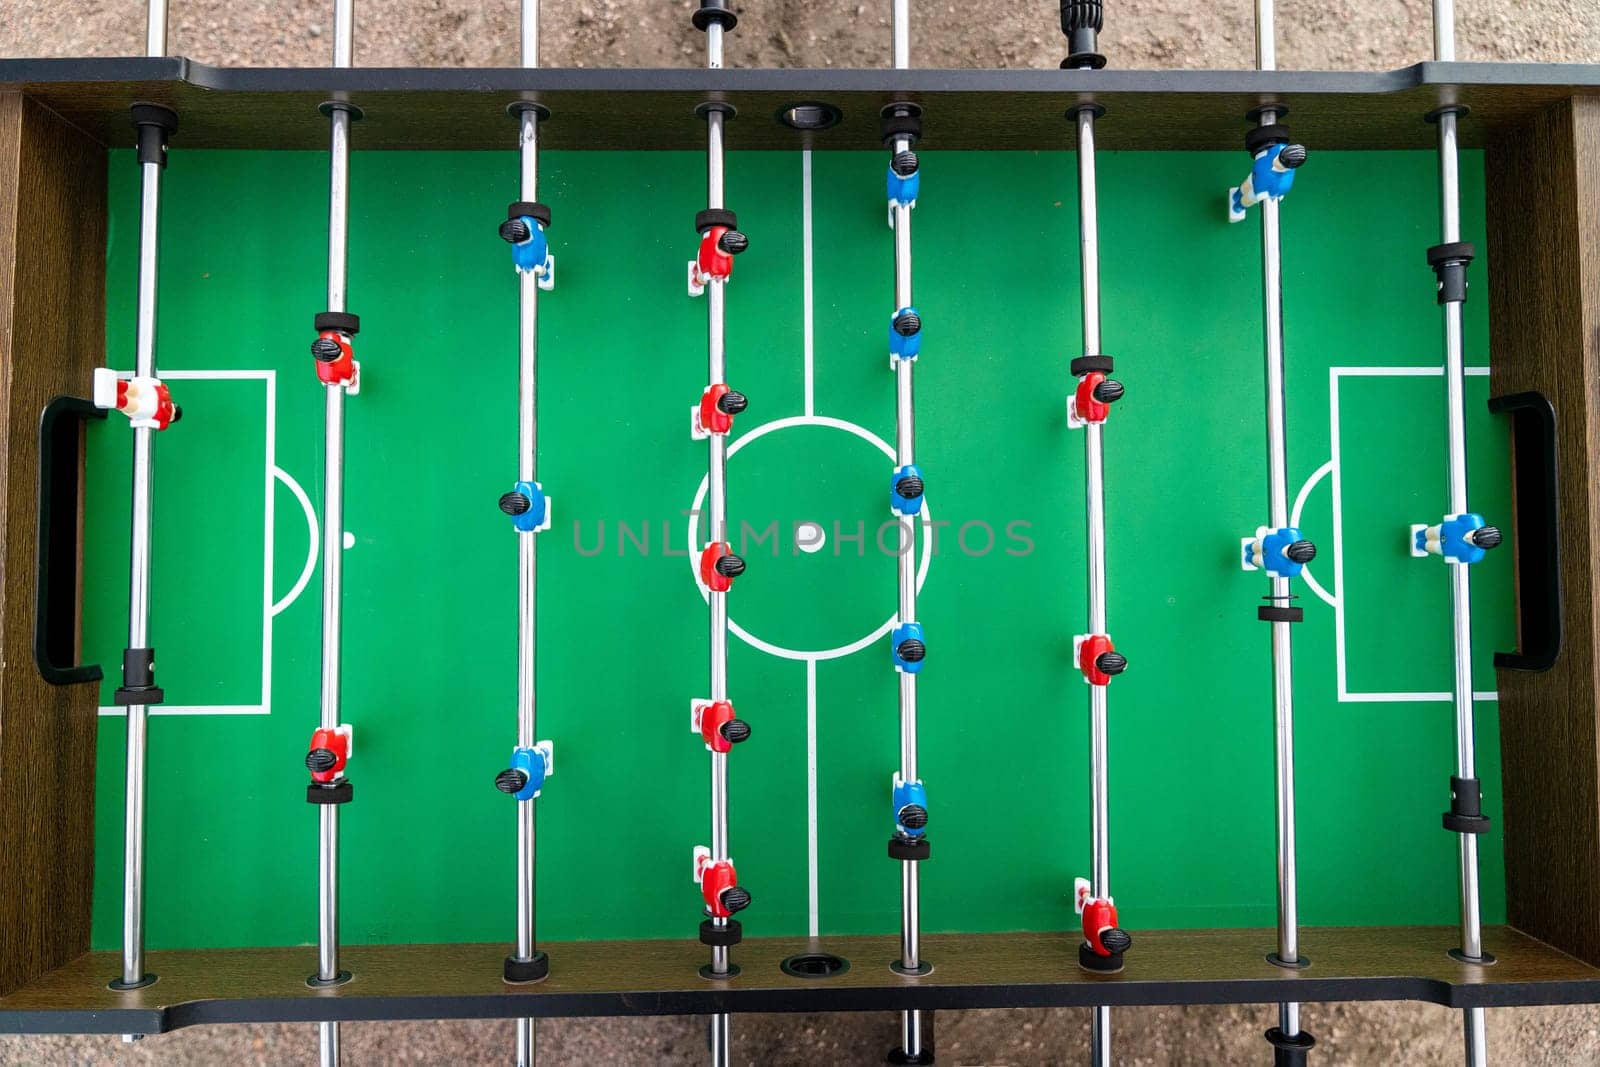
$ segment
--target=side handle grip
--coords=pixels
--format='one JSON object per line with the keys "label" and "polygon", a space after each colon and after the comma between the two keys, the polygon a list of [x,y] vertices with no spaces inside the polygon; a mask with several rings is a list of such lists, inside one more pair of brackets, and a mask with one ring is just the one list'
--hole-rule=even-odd
{"label": "side handle grip", "polygon": [[1556,419],[1552,404],[1543,393],[1530,391],[1489,399],[1490,412],[1511,415],[1512,460],[1518,651],[1494,653],[1495,667],[1532,672],[1549,671],[1559,655],[1563,638]]}
{"label": "side handle grip", "polygon": [[73,396],[59,396],[48,402],[40,418],[36,595],[34,658],[42,678],[54,686],[98,681],[104,676],[100,665],[78,665],[78,606],[80,598],[81,529],[80,512],[83,496],[83,467],[85,427],[89,419],[103,419],[106,413],[88,401]]}

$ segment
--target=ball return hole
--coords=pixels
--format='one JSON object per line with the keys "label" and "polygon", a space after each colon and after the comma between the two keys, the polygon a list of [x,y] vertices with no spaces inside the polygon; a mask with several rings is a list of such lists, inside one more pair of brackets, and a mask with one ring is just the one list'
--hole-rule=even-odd
{"label": "ball return hole", "polygon": [[796,977],[812,979],[830,978],[845,973],[850,965],[846,959],[830,953],[814,952],[794,955],[783,960],[780,966],[784,973]]}
{"label": "ball return hole", "polygon": [[796,104],[780,110],[777,115],[778,121],[789,128],[802,131],[813,131],[827,129],[836,125],[842,120],[842,114],[838,108],[826,103],[807,102]]}

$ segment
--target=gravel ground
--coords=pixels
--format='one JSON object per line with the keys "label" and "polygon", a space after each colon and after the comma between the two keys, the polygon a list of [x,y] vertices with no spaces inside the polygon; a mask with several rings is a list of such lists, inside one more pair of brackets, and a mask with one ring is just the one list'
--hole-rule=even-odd
{"label": "gravel ground", "polygon": [[[516,64],[515,0],[359,0],[355,61],[367,66]],[[1384,70],[1429,58],[1431,22],[1427,0],[1324,0],[1284,4],[1278,13],[1280,67]],[[692,0],[581,0],[544,5],[542,31],[546,66],[699,66],[702,42],[687,22]],[[772,0],[739,8],[744,20],[726,47],[729,66],[886,66],[889,4],[851,0]],[[223,65],[321,65],[328,62],[330,5],[326,0],[172,0],[171,51]],[[1121,0],[1110,7],[1102,48],[1120,68],[1245,68],[1253,65],[1252,4],[1238,0]],[[280,1026],[194,1028],[124,1046],[114,1038],[0,1038],[0,1064],[285,1064],[314,1058],[314,1027]],[[913,63],[927,67],[1054,67],[1064,53],[1053,3],[956,5],[914,2]],[[1461,1060],[1459,1017],[1447,1009],[1417,1004],[1308,1004],[1303,1024],[1319,1038],[1317,1065],[1454,1064]],[[1462,60],[1600,61],[1600,4],[1593,0],[1461,0],[1457,53]],[[1269,1057],[1260,1033],[1275,1022],[1273,1007],[1249,1006],[1122,1010],[1115,1014],[1117,1060],[1128,1065],[1261,1063]],[[144,0],[0,0],[0,57],[128,55],[142,52]],[[942,1064],[1068,1064],[1087,1058],[1088,1012],[1081,1010],[943,1012],[935,1030]],[[741,1016],[735,1022],[735,1062],[754,1064],[877,1064],[898,1035],[895,1015]],[[705,1047],[704,1023],[688,1018],[549,1021],[540,1025],[541,1058],[546,1064],[653,1064],[701,1062]],[[512,1034],[508,1022],[458,1022],[346,1025],[346,1061],[353,1064],[445,1064],[505,1061]],[[1490,1013],[1490,1053],[1497,1064],[1550,1065],[1600,1064],[1600,1007],[1503,1010]]]}

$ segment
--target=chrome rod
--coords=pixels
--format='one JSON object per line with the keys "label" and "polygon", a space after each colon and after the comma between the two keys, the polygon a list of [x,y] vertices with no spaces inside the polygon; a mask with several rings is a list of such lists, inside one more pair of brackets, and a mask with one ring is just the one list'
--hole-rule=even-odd
{"label": "chrome rod", "polygon": [[[899,623],[916,622],[916,536],[919,520],[911,515],[897,520],[897,578]],[[898,202],[891,208],[895,257],[894,312],[913,306],[912,207]],[[898,468],[915,463],[914,360],[896,360],[896,461]],[[920,869],[917,861],[902,861],[902,968],[912,971],[920,969]],[[905,782],[918,781],[917,734],[917,675],[907,672],[899,676],[899,698],[901,739],[900,777]],[[894,69],[908,69],[910,61],[910,0],[892,0],[892,62]],[[913,1010],[902,1012],[900,1048],[906,1057],[915,1059],[923,1053],[925,1038],[922,1012]],[[902,137],[893,139],[890,158],[913,148],[911,139]]]}
{"label": "chrome rod", "polygon": [[[319,724],[325,729],[337,729],[341,718],[342,655],[342,588],[345,388],[328,383],[325,388],[324,427],[324,482],[322,528],[322,644]],[[345,312],[347,297],[347,272],[350,111],[337,107],[330,110],[330,155],[327,311]],[[331,983],[339,980],[339,804],[326,804],[319,807],[319,868],[318,981]],[[350,67],[353,47],[353,0],[335,0],[332,67]],[[321,1065],[335,1067],[341,1059],[339,1023],[326,1021],[319,1024]]]}
{"label": "chrome rod", "polygon": [[[727,438],[713,432],[707,436],[708,446],[707,543],[727,541],[726,494]],[[726,592],[710,591],[709,596],[709,666],[711,701],[728,700],[727,659],[728,608]],[[710,757],[710,858],[713,863],[730,859],[727,804],[727,753],[711,752]],[[708,386],[725,383],[725,280],[713,278],[706,281]],[[705,114],[707,129],[707,209],[724,208],[724,113],[713,109]],[[711,1016],[710,1060],[715,1067],[728,1067],[730,1062],[731,1016],[725,1013]],[[724,26],[715,20],[706,26],[707,68],[715,70],[723,67]],[[731,949],[727,946],[712,946],[710,971],[722,975],[732,970]],[[713,927],[726,928],[730,920],[713,916]]]}
{"label": "chrome rod", "polygon": [[[1465,421],[1463,307],[1461,301],[1445,301],[1442,306],[1448,469],[1449,512],[1453,515],[1469,513]],[[1447,563],[1450,575],[1454,664],[1453,694],[1456,740],[1456,776],[1463,779],[1476,779],[1473,696],[1470,581],[1467,564]],[[1437,116],[1441,245],[1460,241],[1460,191],[1457,111],[1446,109]],[[1461,955],[1469,959],[1483,958],[1477,835],[1458,832]],[[1463,1056],[1469,1067],[1481,1067],[1488,1062],[1485,1011],[1481,1007],[1463,1010]],[[1441,62],[1455,61],[1455,16],[1453,0],[1433,0],[1434,58]]]}
{"label": "chrome rod", "polygon": [[168,38],[169,20],[167,0],[149,0],[147,8],[147,37],[146,56],[151,57],[164,57],[168,50]]}
{"label": "chrome rod", "polygon": [[[1299,964],[1295,770],[1294,745],[1292,637],[1291,623],[1276,621],[1271,623],[1275,757],[1277,853],[1277,958],[1285,967]],[[1281,227],[1278,200],[1269,197],[1261,201],[1262,242],[1265,404],[1266,408],[1269,524],[1275,529],[1288,526],[1286,402],[1281,277]],[[1286,1038],[1299,1035],[1299,1003],[1280,1003],[1280,1028]],[[1269,603],[1286,607],[1292,592],[1288,578],[1269,579]],[[1276,122],[1276,112],[1266,111],[1258,119],[1263,126]],[[1261,7],[1271,7],[1270,0],[1257,0]],[[1270,13],[1264,24],[1271,26]]]}
{"label": "chrome rod", "polygon": [[[518,531],[518,591],[517,602],[518,634],[517,747],[532,748],[537,742],[537,533]],[[539,279],[532,270],[518,272],[519,291],[518,372],[518,481],[537,482],[538,314]],[[516,932],[514,959],[531,962],[536,957],[536,797],[516,803]],[[529,108],[520,111],[518,130],[521,201],[538,201],[539,111]],[[539,67],[539,0],[522,0],[520,7],[521,62],[526,69]],[[537,1058],[536,1021],[530,1016],[515,1020],[515,1058],[517,1067],[533,1067]]]}
{"label": "chrome rod", "polygon": [[[125,838],[122,984],[131,986],[144,980],[144,895],[148,736],[148,706],[134,705],[127,707],[125,795]],[[145,426],[133,429],[132,492],[131,508],[128,648],[149,648],[153,522],[154,430]],[[155,354],[158,286],[158,244],[162,175],[162,165],[149,161],[141,165],[141,191],[135,373],[141,377],[154,377],[158,374]],[[164,36],[165,16],[163,4],[162,25]]]}
{"label": "chrome rod", "polygon": [[[1086,107],[1077,112],[1080,236],[1080,258],[1083,354],[1099,355],[1102,345],[1098,243],[1097,175],[1095,149],[1095,110]],[[1108,732],[1108,687],[1093,684],[1089,687],[1091,824],[1091,892],[1096,899],[1110,899]],[[1085,424],[1085,482],[1088,633],[1107,634],[1105,551],[1103,424]],[[1091,1021],[1091,1058],[1096,1066],[1111,1063],[1111,1019],[1109,1006],[1095,1006]]]}

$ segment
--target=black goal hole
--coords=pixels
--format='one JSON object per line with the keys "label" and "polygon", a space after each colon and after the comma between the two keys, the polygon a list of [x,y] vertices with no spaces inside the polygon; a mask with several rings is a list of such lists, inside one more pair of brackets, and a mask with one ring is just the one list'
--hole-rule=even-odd
{"label": "black goal hole", "polygon": [[816,979],[833,977],[845,973],[850,965],[846,959],[830,953],[815,952],[794,955],[782,960],[781,967],[783,972],[795,977]]}

